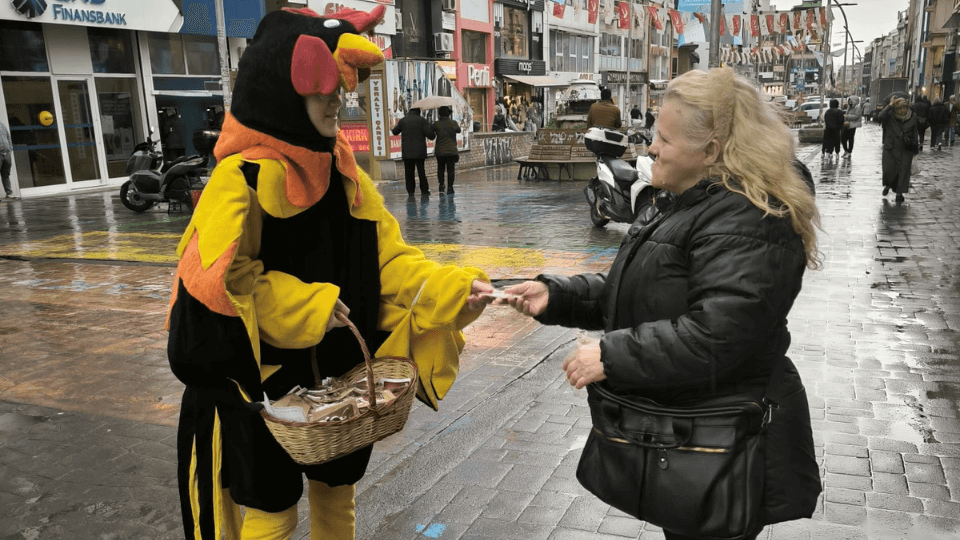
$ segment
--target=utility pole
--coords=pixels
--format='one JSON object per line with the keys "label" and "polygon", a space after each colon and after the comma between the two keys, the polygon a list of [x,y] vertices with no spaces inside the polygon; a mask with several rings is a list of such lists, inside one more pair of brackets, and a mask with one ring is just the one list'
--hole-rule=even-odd
{"label": "utility pole", "polygon": [[225,27],[225,18],[223,0],[215,0],[215,6],[217,25],[217,36],[219,53],[221,70],[221,83],[223,94],[224,109],[228,111],[231,105],[231,91],[230,76],[229,53],[227,42]]}
{"label": "utility pole", "polygon": [[818,124],[824,124],[823,113],[823,105],[824,105],[827,74],[827,62],[832,59],[830,48],[831,32],[830,34],[832,11],[831,0],[827,0],[826,17],[827,27],[821,37],[821,51],[822,55],[820,85],[820,98]]}
{"label": "utility pole", "polygon": [[710,38],[709,45],[710,49],[709,58],[709,68],[715,68],[720,67],[720,50],[719,45],[720,21],[722,14],[722,0],[711,0],[710,33]]}

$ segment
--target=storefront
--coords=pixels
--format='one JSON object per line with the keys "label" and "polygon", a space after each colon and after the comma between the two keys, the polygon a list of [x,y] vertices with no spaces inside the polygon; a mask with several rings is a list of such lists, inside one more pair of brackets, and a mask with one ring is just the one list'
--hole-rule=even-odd
{"label": "storefront", "polygon": [[511,119],[519,130],[539,128],[543,123],[544,83],[549,85],[552,79],[546,77],[546,63],[543,58],[544,4],[543,0],[530,1],[502,0],[494,4],[494,43],[495,57],[494,66],[496,101],[500,111],[506,114],[509,128]]}
{"label": "storefront", "polygon": [[473,111],[474,125],[474,132],[489,131],[492,125],[495,92],[493,75],[494,41],[493,6],[486,0],[459,0],[457,15],[458,38],[457,45],[458,56],[456,85]]}
{"label": "storefront", "polygon": [[[120,183],[126,178],[126,162],[138,142],[145,140],[151,128],[156,130],[155,138],[175,122],[184,142],[183,152],[193,152],[191,130],[207,125],[223,106],[220,65],[214,25],[210,24],[209,0],[157,0],[147,3],[137,0],[103,0],[98,3],[78,3],[56,0],[46,3],[3,3],[0,9],[0,117],[10,128],[14,146],[11,182],[17,195],[29,196]],[[244,26],[230,24],[235,33],[252,32],[263,13],[263,1],[225,0],[228,22],[240,15],[248,23]],[[230,38],[231,46],[241,45],[245,40]]]}

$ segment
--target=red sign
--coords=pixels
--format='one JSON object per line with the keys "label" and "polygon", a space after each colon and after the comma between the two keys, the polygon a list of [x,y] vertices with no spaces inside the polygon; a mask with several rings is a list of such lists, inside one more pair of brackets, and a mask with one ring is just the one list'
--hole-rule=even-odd
{"label": "red sign", "polygon": [[370,152],[370,136],[368,128],[365,124],[352,124],[344,124],[339,127],[341,131],[349,142],[354,152]]}

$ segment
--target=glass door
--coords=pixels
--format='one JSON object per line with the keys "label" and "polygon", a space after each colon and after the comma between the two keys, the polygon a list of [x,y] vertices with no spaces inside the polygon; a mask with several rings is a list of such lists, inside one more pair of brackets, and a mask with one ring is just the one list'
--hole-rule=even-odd
{"label": "glass door", "polygon": [[89,181],[98,181],[102,179],[100,164],[100,153],[97,142],[97,133],[91,101],[90,79],[55,79],[59,99],[62,137],[66,151],[68,165],[72,182]]}
{"label": "glass door", "polygon": [[2,82],[14,151],[14,162],[20,189],[67,184],[57,125],[55,121],[54,97],[50,78],[41,76],[4,76]]}

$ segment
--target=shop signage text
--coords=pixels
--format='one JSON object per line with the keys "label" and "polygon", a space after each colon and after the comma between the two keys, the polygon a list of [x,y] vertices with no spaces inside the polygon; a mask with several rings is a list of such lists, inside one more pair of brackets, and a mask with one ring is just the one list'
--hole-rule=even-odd
{"label": "shop signage text", "polygon": [[373,135],[372,139],[373,151],[373,155],[377,157],[385,157],[387,154],[387,140],[385,120],[385,107],[383,81],[382,75],[378,73],[371,75],[369,80],[371,117]]}
{"label": "shop signage text", "polygon": [[[618,71],[607,71],[607,84],[625,84],[627,80],[627,73]],[[639,72],[630,72],[630,84],[636,85],[645,83],[645,78],[643,73]]]}
{"label": "shop signage text", "polygon": [[528,73],[532,71],[533,67],[533,66],[532,62],[528,62],[520,61],[522,62],[518,62],[518,70],[521,71]]}
{"label": "shop signage text", "polygon": [[[90,9],[88,8],[80,9],[64,5],[75,2],[75,0],[59,0],[63,3],[53,4],[52,11],[54,20],[77,22],[84,22],[96,24],[123,25],[127,24],[125,14],[113,12],[106,12],[96,9]],[[83,0],[83,5],[96,5],[103,4],[105,0]]]}
{"label": "shop signage text", "polygon": [[354,152],[370,152],[370,139],[368,130],[366,126],[362,124],[352,124],[344,124],[340,126],[340,130],[350,144]]}
{"label": "shop signage text", "polygon": [[469,64],[468,69],[468,82],[467,86],[477,87],[482,86],[490,86],[490,73],[489,66],[484,66],[479,68]]}

